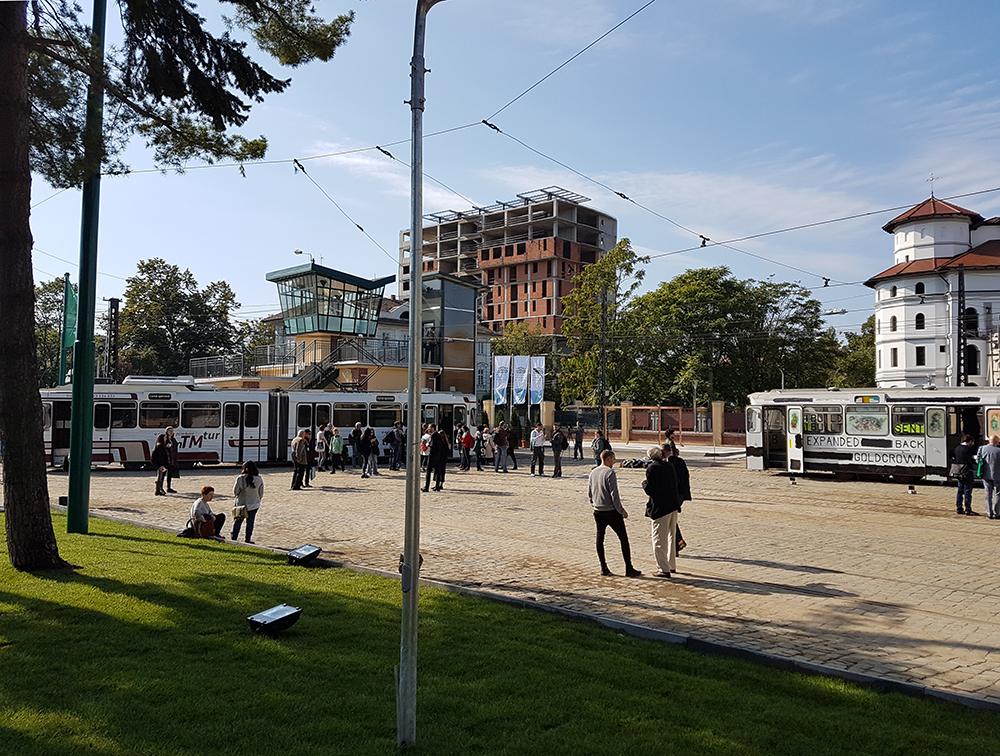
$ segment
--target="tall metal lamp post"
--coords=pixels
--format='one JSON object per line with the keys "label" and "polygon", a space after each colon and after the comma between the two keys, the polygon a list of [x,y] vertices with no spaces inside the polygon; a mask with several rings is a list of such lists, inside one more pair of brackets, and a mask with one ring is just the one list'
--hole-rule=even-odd
{"label": "tall metal lamp post", "polygon": [[422,333],[422,118],[424,106],[424,79],[426,71],[423,54],[427,11],[442,0],[417,0],[413,56],[411,60],[411,96],[409,101],[412,119],[411,150],[410,299],[409,336],[410,352],[408,363],[408,427],[406,451],[406,471],[404,549],[400,562],[402,600],[400,662],[397,679],[397,744],[401,746],[414,745],[416,740],[416,671],[418,608],[418,588],[420,564],[419,543],[420,470],[419,457],[422,375],[421,337]]}

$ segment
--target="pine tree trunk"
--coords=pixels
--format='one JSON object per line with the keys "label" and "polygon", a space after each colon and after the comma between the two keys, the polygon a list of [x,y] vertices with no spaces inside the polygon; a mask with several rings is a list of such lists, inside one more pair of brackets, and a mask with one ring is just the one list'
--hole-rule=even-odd
{"label": "pine tree trunk", "polygon": [[38,387],[34,318],[34,285],[31,260],[32,240],[29,221],[31,180],[28,135],[29,110],[27,68],[26,2],[0,2],[0,393],[0,429],[3,433],[4,499],[7,544],[11,564],[18,570],[56,569],[69,566],[59,556],[50,514],[43,443],[42,409]]}

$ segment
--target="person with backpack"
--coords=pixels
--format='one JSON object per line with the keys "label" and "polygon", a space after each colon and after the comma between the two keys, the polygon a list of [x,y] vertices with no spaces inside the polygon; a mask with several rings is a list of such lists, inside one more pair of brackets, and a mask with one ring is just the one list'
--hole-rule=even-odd
{"label": "person with backpack", "polygon": [[483,469],[482,463],[484,455],[485,441],[486,434],[484,432],[484,426],[479,426],[475,435],[472,451],[476,458],[477,466],[477,471],[482,471]]}
{"label": "person with backpack", "polygon": [[553,431],[551,439],[551,443],[553,455],[553,478],[562,478],[561,455],[569,447],[567,436],[561,429],[559,424],[555,423],[553,427]]}
{"label": "person with backpack", "polygon": [[397,471],[400,469],[401,453],[404,447],[404,441],[400,422],[396,421],[392,429],[386,434],[384,441],[390,447],[390,454],[389,467],[390,471]]}
{"label": "person with backpack", "polygon": [[597,430],[595,437],[592,442],[592,450],[595,462],[594,467],[599,467],[601,464],[601,456],[604,450],[613,450],[610,443],[605,436],[602,430]]}
{"label": "person with backpack", "polygon": [[467,426],[463,426],[463,431],[461,445],[461,465],[460,469],[467,471],[471,469],[471,455],[472,451],[475,446],[475,439]]}
{"label": "person with backpack", "polygon": [[507,464],[507,453],[509,440],[509,436],[505,424],[501,422],[493,434],[493,439],[496,449],[494,456],[494,472],[499,472],[500,465],[502,464],[504,473],[508,473]]}

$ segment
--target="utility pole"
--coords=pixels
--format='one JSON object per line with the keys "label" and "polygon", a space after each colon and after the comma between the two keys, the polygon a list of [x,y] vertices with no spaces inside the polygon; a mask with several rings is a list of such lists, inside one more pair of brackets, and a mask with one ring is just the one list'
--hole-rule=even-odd
{"label": "utility pole", "polygon": [[107,299],[109,306],[107,328],[106,358],[107,362],[106,373],[111,383],[120,383],[120,378],[118,372],[119,358],[119,310],[120,298],[113,297]]}
{"label": "utility pole", "polygon": [[397,704],[397,746],[413,746],[416,741],[416,686],[417,662],[418,594],[420,563],[419,539],[420,535],[420,459],[419,454],[421,410],[422,342],[422,120],[425,99],[424,94],[425,62],[423,56],[427,13],[431,7],[443,0],[417,0],[413,54],[411,61],[411,180],[410,283],[408,417],[405,501],[404,550],[400,558],[402,602],[400,661],[396,682]]}
{"label": "utility pole", "polygon": [[599,346],[599,421],[602,431],[606,437],[608,430],[606,420],[606,405],[607,397],[606,392],[607,370],[607,322],[608,314],[607,287],[603,286],[601,292],[601,314]]}
{"label": "utility pole", "polygon": [[104,45],[106,18],[106,0],[94,0],[91,58],[90,62],[92,73],[88,90],[86,119],[84,131],[84,159],[91,172],[83,184],[83,197],[79,275],[77,339],[74,346],[70,452],[67,517],[67,533],[87,533],[89,529],[89,501],[93,438],[93,405],[95,358],[94,332],[102,142],[103,138],[103,110],[104,90],[100,78],[104,68]]}
{"label": "utility pole", "polygon": [[958,305],[957,309],[958,331],[956,363],[956,386],[968,386],[968,366],[966,361],[968,340],[965,315],[966,307],[966,297],[964,264],[959,264],[958,269]]}

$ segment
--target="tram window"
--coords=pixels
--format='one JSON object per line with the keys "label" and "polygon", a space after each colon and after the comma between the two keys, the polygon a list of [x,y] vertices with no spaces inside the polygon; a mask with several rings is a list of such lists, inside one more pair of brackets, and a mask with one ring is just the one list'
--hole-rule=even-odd
{"label": "tram window", "polygon": [[182,406],[182,426],[186,428],[216,428],[220,426],[221,420],[221,411],[220,404],[216,402],[184,402]]}
{"label": "tram window", "polygon": [[258,428],[260,423],[260,405],[255,403],[245,405],[244,410],[244,424],[246,428]]}
{"label": "tram window", "polygon": [[803,408],[804,430],[805,434],[843,434],[843,414],[840,406],[807,406]]}
{"label": "tram window", "polygon": [[987,431],[986,435],[989,436],[1000,434],[1000,410],[995,409],[987,410]]}
{"label": "tram window", "polygon": [[894,406],[892,409],[892,421],[893,435],[901,435],[905,436],[916,435],[925,436],[924,411],[922,407],[904,406]]}
{"label": "tram window", "polygon": [[748,407],[746,413],[746,421],[747,433],[755,433],[760,431],[760,411],[758,408]]}
{"label": "tram window", "polygon": [[46,430],[50,429],[52,425],[52,403],[43,403],[43,428]]}
{"label": "tram window", "polygon": [[859,405],[849,405],[846,409],[846,428],[848,435],[865,436],[887,436],[889,429],[889,414],[887,406]]}
{"label": "tram window", "polygon": [[456,427],[460,425],[467,425],[467,412],[465,406],[456,405],[454,409],[454,423]]}
{"label": "tram window", "polygon": [[143,428],[156,428],[177,427],[179,423],[179,404],[175,402],[141,402],[139,412],[139,426]]}
{"label": "tram window", "polygon": [[95,429],[107,429],[110,425],[110,404],[101,402],[94,405],[93,416],[93,424]]}
{"label": "tram window", "polygon": [[312,405],[301,403],[297,405],[296,420],[296,427],[301,428],[312,428]]}
{"label": "tram window", "polygon": [[137,421],[137,406],[135,402],[112,402],[111,407],[111,428],[135,428]]}
{"label": "tram window", "polygon": [[943,409],[939,408],[932,408],[927,410],[926,416],[927,420],[926,424],[927,436],[933,438],[941,438],[945,437],[945,413]]}
{"label": "tram window", "polygon": [[395,404],[373,404],[370,405],[370,423],[372,427],[392,427],[395,422],[400,421],[401,417],[401,410],[399,405]]}
{"label": "tram window", "polygon": [[325,403],[315,405],[316,425],[329,425],[331,421],[330,408],[330,404]]}
{"label": "tram window", "polygon": [[360,403],[338,403],[334,405],[334,425],[341,428],[353,428],[356,423],[360,423],[364,426],[368,426],[367,405]]}
{"label": "tram window", "polygon": [[240,405],[235,403],[226,403],[224,410],[224,426],[227,428],[238,428],[240,425]]}

